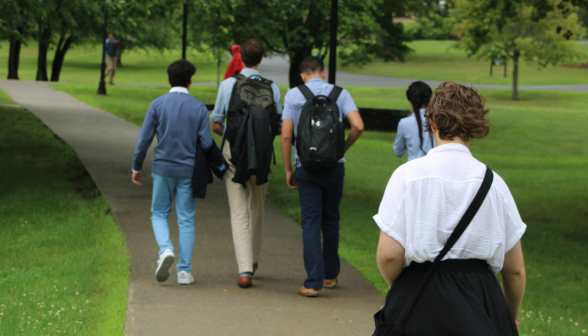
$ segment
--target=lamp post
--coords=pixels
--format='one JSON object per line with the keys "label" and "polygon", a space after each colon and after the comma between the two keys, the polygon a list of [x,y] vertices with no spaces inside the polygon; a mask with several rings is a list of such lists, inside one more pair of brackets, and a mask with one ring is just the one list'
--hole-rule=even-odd
{"label": "lamp post", "polygon": [[105,7],[104,20],[104,25],[103,34],[102,45],[103,43],[102,55],[101,72],[99,86],[97,94],[103,95],[107,95],[106,88],[105,77],[106,63],[105,56],[106,50],[106,46],[105,42],[107,38],[107,14],[106,9]]}
{"label": "lamp post", "polygon": [[186,59],[187,38],[187,26],[188,6],[186,2],[184,2],[183,23],[183,36],[182,55],[182,59]]}
{"label": "lamp post", "polygon": [[46,75],[45,77],[42,70],[42,58],[43,54],[42,53],[43,44],[42,37],[43,39],[42,32],[42,19],[39,19],[39,29],[38,38],[39,46],[38,65],[38,69],[36,79],[36,81],[47,81]]}
{"label": "lamp post", "polygon": [[331,0],[331,17],[330,44],[329,59],[328,82],[334,85],[336,81],[336,57],[337,39],[338,7],[338,0]]}

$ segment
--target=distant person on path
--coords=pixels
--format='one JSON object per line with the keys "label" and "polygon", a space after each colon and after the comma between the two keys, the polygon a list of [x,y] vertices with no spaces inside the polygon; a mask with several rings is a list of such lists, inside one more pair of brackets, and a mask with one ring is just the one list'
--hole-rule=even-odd
{"label": "distant person on path", "polygon": [[108,39],[105,42],[105,53],[107,64],[107,68],[105,72],[105,78],[110,74],[109,84],[114,84],[113,82],[114,76],[116,71],[117,59],[119,55],[120,43],[116,39],[116,32],[111,32]]}
{"label": "distant person on path", "polygon": [[179,260],[177,264],[178,284],[185,285],[193,283],[194,279],[191,273],[192,267],[190,263],[195,241],[195,229],[194,218],[196,210],[196,199],[192,197],[192,179],[198,142],[205,151],[213,145],[206,105],[188,93],[196,68],[187,60],[179,60],[168,66],[168,81],[172,87],[169,93],[154,100],[147,111],[139,136],[134,157],[132,179],[134,183],[141,185],[143,174],[142,170],[147,151],[157,133],[158,142],[155,151],[152,173],[153,180],[152,215],[151,219],[156,240],[159,246],[159,262],[155,274],[157,281],[162,282],[168,279],[171,266],[175,260],[174,248],[170,238],[168,220],[174,193],[179,232]]}
{"label": "distant person on path", "polygon": [[431,149],[435,147],[435,143],[431,134],[425,132],[425,125],[426,121],[424,116],[432,94],[431,88],[425,83],[420,80],[411,84],[406,92],[407,99],[411,103],[412,109],[411,115],[400,120],[397,130],[397,134],[393,146],[393,150],[398,157],[402,157],[408,149],[408,161],[421,157],[427,154]]}
{"label": "distant person on path", "polygon": [[[437,146],[421,159],[410,161],[396,169],[387,185],[378,213],[374,218],[381,231],[377,253],[377,260],[381,272],[390,287],[384,308],[374,316],[377,327],[374,336],[392,334],[391,329],[396,328],[395,334],[402,329],[406,335],[518,335],[519,312],[524,294],[526,279],[523,255],[520,240],[526,229],[508,187],[502,178],[473,157],[469,149],[472,139],[483,139],[489,132],[488,121],[485,117],[489,110],[484,108],[484,99],[474,89],[452,82],[444,82],[435,91],[427,110],[427,131],[434,135]],[[499,272],[502,279],[502,290],[494,274]]]}
{"label": "distant person on path", "polygon": [[[262,43],[254,37],[248,37],[241,42],[240,47],[243,69],[238,76],[229,77],[220,84],[215,107],[211,115],[213,132],[224,137],[224,141],[221,149],[229,165],[225,179],[230,208],[232,231],[239,273],[238,286],[246,289],[252,285],[252,277],[257,269],[261,256],[264,222],[264,204],[268,183],[268,177],[273,146],[273,137],[279,133],[280,116],[282,112],[280,89],[271,81],[261,77],[257,69],[262,60],[265,49]],[[254,140],[257,157],[263,156],[262,160],[255,162],[247,162],[248,158],[242,156],[252,149],[249,142],[244,148],[241,135],[248,135],[248,128],[259,126],[252,121],[264,121],[269,124],[254,132],[249,139]],[[248,169],[252,164],[256,166],[255,173]],[[256,117],[250,118],[254,112]],[[240,133],[242,125],[244,133]]]}
{"label": "distant person on path", "polygon": [[[322,59],[315,56],[308,56],[301,64],[300,68],[302,80],[305,84],[289,91],[285,98],[281,143],[287,186],[292,189],[298,189],[301,209],[303,236],[304,260],[307,276],[303,286],[297,291],[300,296],[315,297],[323,287],[333,289],[337,285],[340,266],[338,251],[339,239],[340,202],[342,198],[345,169],[344,153],[353,145],[363,132],[363,121],[351,95],[345,90],[325,82],[326,73]],[[296,171],[292,171],[291,151],[293,139],[293,130],[296,130],[295,165]],[[346,140],[343,123],[345,117],[350,121],[351,129]]]}
{"label": "distant person on path", "polygon": [[240,50],[240,46],[238,45],[235,45],[231,46],[232,56],[232,57],[225,73],[224,78],[225,79],[227,79],[235,75],[236,75],[240,74],[243,68],[242,58],[241,57]]}

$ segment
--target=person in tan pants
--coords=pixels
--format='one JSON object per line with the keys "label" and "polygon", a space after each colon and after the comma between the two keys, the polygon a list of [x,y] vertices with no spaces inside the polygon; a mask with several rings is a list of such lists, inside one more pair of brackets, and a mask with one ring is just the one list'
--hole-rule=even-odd
{"label": "person in tan pants", "polygon": [[[222,148],[223,154],[229,165],[227,172],[224,177],[226,185],[230,208],[232,231],[239,273],[238,285],[242,288],[247,288],[251,286],[251,278],[257,269],[261,255],[264,223],[264,202],[268,184],[264,183],[258,186],[255,174],[243,185],[232,181],[237,167],[231,161],[230,141],[228,139]],[[211,115],[212,123],[212,131],[219,135],[224,136],[225,128],[224,124],[227,114],[236,80],[231,76],[220,84],[215,107]],[[241,44],[241,54],[244,67],[240,74],[247,77],[259,76],[257,68],[262,59],[264,51],[263,43],[254,38],[247,38]],[[273,98],[276,111],[280,115],[282,111],[280,91],[278,87],[272,83]]]}

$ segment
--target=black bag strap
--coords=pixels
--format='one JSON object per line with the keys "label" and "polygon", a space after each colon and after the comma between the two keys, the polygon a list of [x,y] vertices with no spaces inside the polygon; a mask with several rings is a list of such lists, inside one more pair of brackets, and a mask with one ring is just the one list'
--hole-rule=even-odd
{"label": "black bag strap", "polygon": [[493,173],[491,169],[486,167],[485,175],[481,185],[477,193],[465,213],[448,239],[443,249],[435,259],[433,263],[429,268],[403,309],[399,317],[394,326],[392,333],[392,335],[403,335],[405,326],[413,306],[423,288],[436,267],[458,240],[465,231],[473,219],[480,208],[493,182]]}
{"label": "black bag strap", "polygon": [[305,84],[297,86],[297,87],[304,96],[307,101],[312,101],[315,97],[315,96]]}
{"label": "black bag strap", "polygon": [[340,87],[335,85],[332,90],[328,97],[330,99],[332,103],[336,104],[337,100],[339,97],[343,89]]}

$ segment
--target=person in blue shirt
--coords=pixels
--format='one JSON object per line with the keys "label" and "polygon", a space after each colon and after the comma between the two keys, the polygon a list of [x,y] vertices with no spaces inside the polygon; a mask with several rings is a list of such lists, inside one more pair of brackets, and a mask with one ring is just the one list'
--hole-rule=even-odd
{"label": "person in blue shirt", "polygon": [[114,85],[113,81],[116,70],[116,67],[119,54],[120,44],[116,39],[116,32],[111,32],[108,39],[105,42],[105,53],[107,68],[105,71],[105,78],[110,74],[109,84]]}
{"label": "person in blue shirt", "polygon": [[432,95],[432,90],[427,84],[421,81],[411,83],[406,93],[407,99],[411,103],[412,109],[411,116],[401,119],[398,125],[397,132],[393,147],[395,154],[401,158],[408,150],[408,161],[421,157],[427,154],[427,152],[436,146],[431,134],[425,132],[424,124],[426,121],[425,115],[427,107]]}
{"label": "person in blue shirt", "polygon": [[[298,189],[301,211],[301,221],[303,232],[304,261],[307,274],[304,286],[299,289],[298,294],[307,297],[315,297],[323,287],[333,289],[337,285],[340,268],[340,262],[338,253],[339,235],[339,222],[340,218],[339,207],[343,192],[343,186],[345,171],[345,158],[341,158],[337,166],[329,170],[317,172],[305,170],[302,166],[295,148],[295,160],[296,172],[292,170],[291,153],[294,129],[298,130],[299,121],[302,109],[306,102],[306,98],[298,88],[293,88],[286,94],[283,115],[281,146],[288,188]],[[335,85],[325,83],[326,73],[322,59],[315,56],[310,56],[302,61],[300,68],[302,80],[311,92],[316,96],[320,95],[329,96]],[[362,134],[364,126],[362,119],[352,97],[347,90],[343,89],[336,102],[341,116],[347,118],[351,127],[344,145],[344,153],[348,150]]]}
{"label": "person in blue shirt", "polygon": [[172,197],[175,193],[175,200],[179,234],[179,260],[177,264],[178,284],[185,285],[193,283],[194,279],[191,273],[191,261],[195,240],[195,227],[194,218],[196,210],[196,199],[192,197],[192,179],[198,143],[205,151],[213,145],[208,112],[205,104],[189,94],[188,89],[192,82],[192,77],[196,70],[192,64],[184,59],[171,64],[168,68],[168,81],[172,87],[169,93],[154,100],[148,109],[138,139],[134,156],[132,181],[141,186],[143,175],[142,170],[147,151],[156,135],[159,144],[155,147],[152,174],[153,179],[152,214],[152,225],[159,248],[159,264],[155,273],[157,281],[162,282],[168,279],[171,266],[175,260],[174,248],[170,238],[168,216],[171,211]]}

